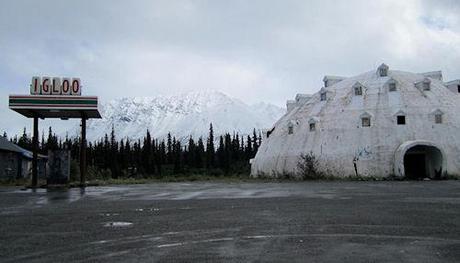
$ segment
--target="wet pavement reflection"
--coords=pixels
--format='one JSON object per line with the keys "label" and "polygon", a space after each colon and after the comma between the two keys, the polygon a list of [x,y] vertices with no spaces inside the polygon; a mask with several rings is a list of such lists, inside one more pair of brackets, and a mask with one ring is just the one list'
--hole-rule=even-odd
{"label": "wet pavement reflection", "polygon": [[164,262],[179,261],[185,262],[222,261],[252,262],[256,261],[289,262],[304,262],[306,258],[316,262],[408,262],[460,262],[460,181],[406,182],[340,182],[244,182],[234,183],[214,182],[166,183],[61,189],[22,189],[14,187],[0,187],[0,242],[2,262],[56,262],[117,261],[121,262],[156,261]]}

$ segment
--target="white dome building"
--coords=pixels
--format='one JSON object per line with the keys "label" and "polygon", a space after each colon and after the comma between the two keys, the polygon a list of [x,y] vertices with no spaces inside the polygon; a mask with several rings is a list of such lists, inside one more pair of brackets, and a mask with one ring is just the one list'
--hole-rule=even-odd
{"label": "white dome building", "polygon": [[441,71],[417,74],[389,69],[387,65],[383,64],[376,70],[348,78],[332,76],[324,76],[324,87],[314,95],[298,94],[295,100],[287,102],[288,111],[266,135],[254,159],[251,160],[251,176],[269,176],[276,177],[287,174],[294,175],[299,173],[298,165],[301,154],[312,154],[318,162],[316,170],[326,175],[339,176],[362,176],[385,177],[392,176],[414,178],[429,177],[433,178],[449,175],[460,175],[460,80],[443,83]]}

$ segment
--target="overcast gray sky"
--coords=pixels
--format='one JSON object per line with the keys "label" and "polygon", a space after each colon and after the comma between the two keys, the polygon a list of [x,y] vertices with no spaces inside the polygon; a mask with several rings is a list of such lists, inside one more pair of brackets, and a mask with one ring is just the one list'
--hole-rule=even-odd
{"label": "overcast gray sky", "polygon": [[425,1],[407,0],[369,1],[245,0],[220,0],[110,1],[85,0],[81,1],[49,0],[2,0],[0,6],[0,131],[19,133],[24,125],[32,122],[7,109],[7,94],[27,94],[31,77],[35,75],[76,76],[82,79],[83,95],[97,95],[104,101],[123,96],[154,96],[158,94],[168,95],[192,90],[215,89],[249,103],[264,101],[282,105],[297,93],[313,93],[322,86],[321,78],[327,74],[349,76],[370,70],[385,61],[391,68],[417,72],[442,70],[446,80],[460,78],[460,1]]}

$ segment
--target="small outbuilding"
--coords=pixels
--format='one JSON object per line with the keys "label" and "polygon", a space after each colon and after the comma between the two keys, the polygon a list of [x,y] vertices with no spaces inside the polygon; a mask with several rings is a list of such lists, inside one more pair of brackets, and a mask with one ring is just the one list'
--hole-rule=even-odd
{"label": "small outbuilding", "polygon": [[[30,178],[31,174],[33,154],[29,151],[20,147],[0,135],[0,180],[9,180],[25,178]],[[46,178],[46,170],[47,156],[38,154],[38,178]]]}

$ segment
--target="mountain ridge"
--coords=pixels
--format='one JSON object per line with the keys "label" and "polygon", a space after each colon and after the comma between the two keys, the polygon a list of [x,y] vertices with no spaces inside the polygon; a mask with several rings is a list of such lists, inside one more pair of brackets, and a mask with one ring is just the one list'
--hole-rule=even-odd
{"label": "mountain ridge", "polygon": [[104,137],[106,133],[109,135],[113,126],[117,138],[139,139],[144,137],[148,129],[154,138],[165,138],[169,132],[179,140],[184,141],[190,137],[207,137],[210,123],[213,124],[214,133],[216,137],[227,132],[236,132],[243,136],[252,133],[253,129],[259,130],[270,127],[285,113],[284,109],[269,103],[261,102],[250,105],[216,90],[206,90],[190,92],[171,96],[139,97],[124,97],[101,104],[100,110],[103,119],[93,119],[88,121],[87,135],[90,142]]}

